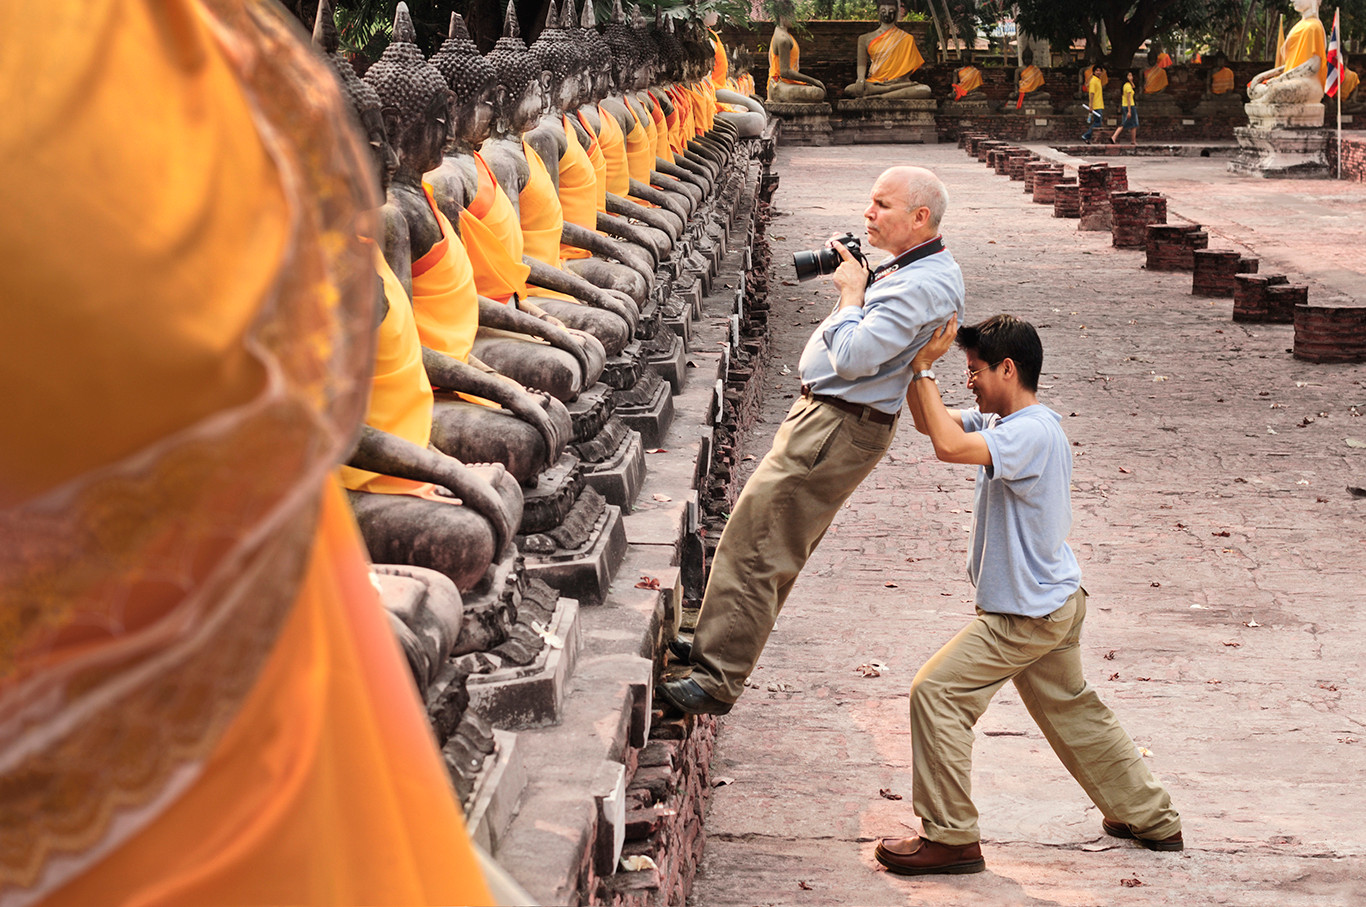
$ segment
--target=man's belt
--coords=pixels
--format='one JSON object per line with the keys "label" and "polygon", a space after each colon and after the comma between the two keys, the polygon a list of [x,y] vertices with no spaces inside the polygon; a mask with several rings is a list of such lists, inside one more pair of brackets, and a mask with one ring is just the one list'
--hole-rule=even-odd
{"label": "man's belt", "polygon": [[835,408],[875,423],[887,425],[894,423],[898,414],[890,414],[868,406],[852,403],[833,396],[813,393],[809,385],[803,384],[801,388],[802,396],[831,406]]}

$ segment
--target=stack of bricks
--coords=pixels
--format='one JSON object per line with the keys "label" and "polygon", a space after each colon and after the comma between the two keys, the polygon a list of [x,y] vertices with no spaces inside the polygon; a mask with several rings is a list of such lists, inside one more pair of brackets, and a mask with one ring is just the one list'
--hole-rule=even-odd
{"label": "stack of bricks", "polygon": [[1146,229],[1148,224],[1166,224],[1166,199],[1161,194],[1136,191],[1111,191],[1111,206],[1113,214],[1112,233],[1112,243],[1117,248],[1140,249],[1146,247]]}
{"label": "stack of bricks", "polygon": [[1239,274],[1257,274],[1258,264],[1257,258],[1248,258],[1235,251],[1206,249],[1193,252],[1193,272],[1192,295],[1210,297],[1232,297],[1235,293],[1235,276]]}
{"label": "stack of bricks", "polygon": [[968,143],[966,147],[970,156],[977,157],[980,144],[987,141],[991,141],[991,136],[981,133],[968,133]]}
{"label": "stack of bricks", "polygon": [[1008,143],[1001,141],[988,139],[977,143],[976,151],[975,155],[978,161],[989,163],[988,157],[992,150],[1005,147]]}
{"label": "stack of bricks", "polygon": [[1198,224],[1175,225],[1151,224],[1146,227],[1146,266],[1149,270],[1170,271],[1192,271],[1194,267],[1193,252],[1208,247],[1209,236]]}
{"label": "stack of bricks", "polygon": [[1366,363],[1366,307],[1356,305],[1346,306],[1309,305],[1305,303],[1296,306],[1294,313],[1294,337],[1293,354],[1295,358],[1316,363]]}
{"label": "stack of bricks", "polygon": [[1111,181],[1111,169],[1106,163],[1082,164],[1078,169],[1079,199],[1079,230],[1092,231],[1112,231],[1112,213],[1110,203]]}
{"label": "stack of bricks", "polygon": [[1064,170],[1059,164],[1037,172],[1034,180],[1032,198],[1035,203],[1053,205],[1055,198],[1055,186],[1067,180],[1063,176]]}
{"label": "stack of bricks", "polygon": [[[1032,160],[1025,165],[1023,173],[1024,192],[1027,194],[1032,194],[1036,176],[1042,172],[1050,171],[1057,167],[1050,161]],[[1059,169],[1059,176],[1061,172]]]}
{"label": "stack of bricks", "polygon": [[1109,164],[1110,182],[1110,186],[1111,192],[1119,192],[1128,191],[1127,173],[1127,169],[1126,165],[1121,165]]}
{"label": "stack of bricks", "polygon": [[991,157],[990,162],[997,174],[1006,175],[1006,166],[1011,156],[1022,150],[1009,145],[1006,145],[1001,148],[995,150]]}
{"label": "stack of bricks", "polygon": [[1006,173],[1012,181],[1020,181],[1025,179],[1025,167],[1036,159],[1036,154],[1027,150],[1022,149],[1011,154],[1007,161]]}
{"label": "stack of bricks", "polygon": [[1054,217],[1076,218],[1080,216],[1080,187],[1074,179],[1068,178],[1054,185]]}
{"label": "stack of bricks", "polygon": [[1234,278],[1235,283],[1232,319],[1237,322],[1268,323],[1294,323],[1294,304],[1307,301],[1307,287],[1289,285],[1286,277],[1282,275],[1236,274]]}

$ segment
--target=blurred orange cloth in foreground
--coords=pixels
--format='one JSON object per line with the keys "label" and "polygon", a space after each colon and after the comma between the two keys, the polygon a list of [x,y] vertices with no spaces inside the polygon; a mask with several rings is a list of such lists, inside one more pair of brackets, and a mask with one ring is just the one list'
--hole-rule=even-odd
{"label": "blurred orange cloth in foreground", "polygon": [[9,405],[0,468],[0,901],[54,904],[488,903],[490,898],[420,703],[368,576],[364,552],[334,475],[365,413],[377,280],[357,231],[373,234],[371,162],[331,76],[278,6],[259,0],[107,0],[102,3],[0,5],[0,31],[26,36],[0,55],[0,193],[7,199],[0,239],[11,321],[0,335],[0,384]]}

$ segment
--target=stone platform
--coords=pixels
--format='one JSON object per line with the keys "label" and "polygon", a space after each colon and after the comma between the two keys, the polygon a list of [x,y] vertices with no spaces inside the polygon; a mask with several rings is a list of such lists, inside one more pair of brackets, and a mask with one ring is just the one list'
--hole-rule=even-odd
{"label": "stone platform", "polygon": [[1318,179],[1331,177],[1328,158],[1328,145],[1332,137],[1332,131],[1322,128],[1263,128],[1248,126],[1234,129],[1239,145],[1239,154],[1229,165],[1230,171],[1250,176],[1281,179]]}
{"label": "stone platform", "polygon": [[938,104],[934,99],[914,100],[886,100],[875,98],[845,99],[836,102],[839,118],[833,129],[832,143],[837,145],[852,144],[904,143],[934,143],[938,142],[935,119]]}

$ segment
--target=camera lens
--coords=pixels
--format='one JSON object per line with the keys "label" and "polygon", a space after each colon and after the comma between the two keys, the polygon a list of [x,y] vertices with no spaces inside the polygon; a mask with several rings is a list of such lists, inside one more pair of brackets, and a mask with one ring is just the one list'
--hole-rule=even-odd
{"label": "camera lens", "polygon": [[815,251],[802,251],[793,253],[793,262],[796,276],[799,281],[806,281],[822,275],[830,274],[837,268],[841,260],[839,253],[830,247]]}

